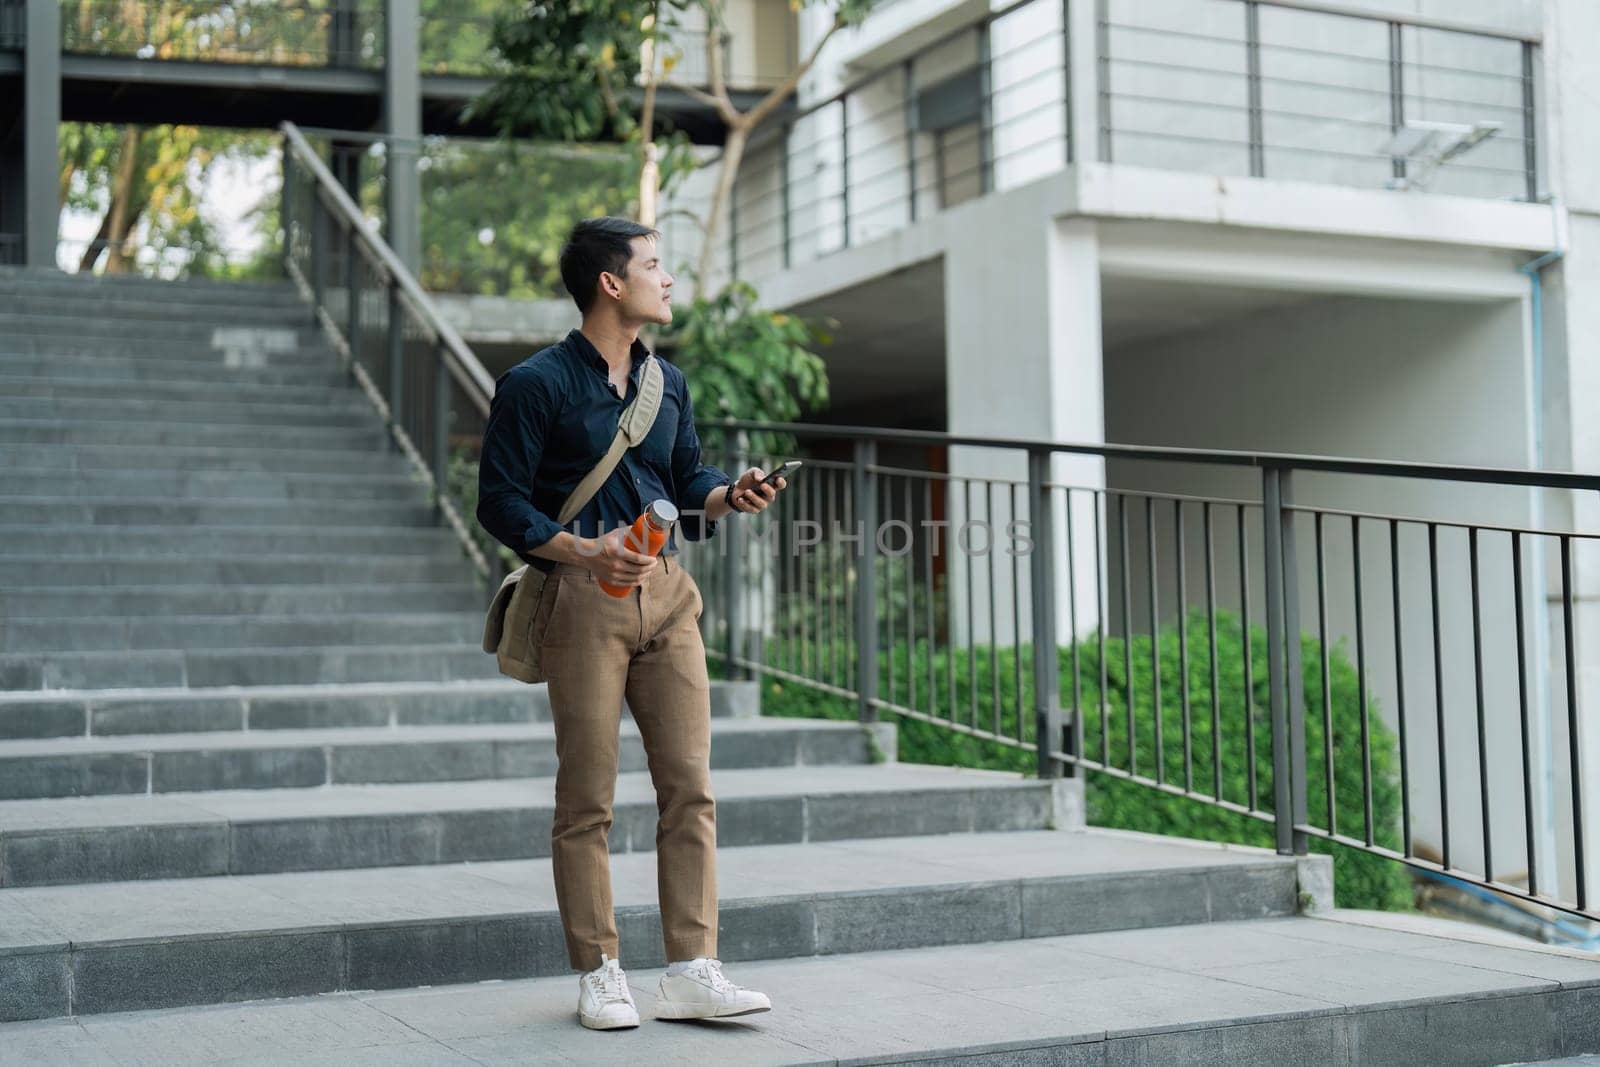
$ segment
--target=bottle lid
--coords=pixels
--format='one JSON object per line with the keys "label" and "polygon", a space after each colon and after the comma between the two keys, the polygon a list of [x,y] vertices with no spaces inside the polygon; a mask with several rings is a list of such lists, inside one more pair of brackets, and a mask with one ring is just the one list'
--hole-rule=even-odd
{"label": "bottle lid", "polygon": [[646,513],[656,526],[666,528],[679,520],[679,512],[675,505],[669,500],[663,498],[654,500],[647,506]]}

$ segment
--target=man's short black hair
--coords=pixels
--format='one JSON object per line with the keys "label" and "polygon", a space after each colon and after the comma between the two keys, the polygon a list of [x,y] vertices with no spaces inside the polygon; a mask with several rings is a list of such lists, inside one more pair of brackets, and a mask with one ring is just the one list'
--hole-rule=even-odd
{"label": "man's short black hair", "polygon": [[596,298],[599,275],[605,271],[623,277],[632,254],[631,241],[639,237],[659,238],[659,232],[633,220],[610,216],[582,220],[573,227],[560,253],[559,266],[564,286],[572,297],[581,313],[587,313]]}

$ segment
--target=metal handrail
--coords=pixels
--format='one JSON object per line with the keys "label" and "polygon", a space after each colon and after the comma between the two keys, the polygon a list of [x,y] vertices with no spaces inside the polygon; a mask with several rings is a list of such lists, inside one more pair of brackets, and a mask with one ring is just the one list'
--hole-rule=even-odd
{"label": "metal handrail", "polygon": [[775,423],[729,419],[706,423],[710,426],[736,431],[780,433],[804,437],[850,440],[872,439],[882,443],[982,447],[1027,452],[1055,452],[1123,459],[1307,471],[1600,491],[1600,474],[1470,466],[1299,454],[1134,445],[1074,443],[1035,438],[1001,438],[876,427],[801,423]]}
{"label": "metal handrail", "polygon": [[440,313],[431,299],[381,235],[373,232],[357,206],[310,145],[293,122],[285,121],[279,127],[297,163],[306,167],[316,179],[322,192],[359,236],[360,241],[379,264],[448,354],[451,373],[480,411],[486,417],[494,389],[494,380],[454,328]]}

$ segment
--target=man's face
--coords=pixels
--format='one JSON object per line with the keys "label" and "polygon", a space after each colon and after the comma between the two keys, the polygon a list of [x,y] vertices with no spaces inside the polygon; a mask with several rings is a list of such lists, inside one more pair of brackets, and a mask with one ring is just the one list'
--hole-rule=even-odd
{"label": "man's face", "polygon": [[617,279],[622,291],[619,310],[623,319],[630,322],[668,324],[672,322],[671,291],[674,280],[661,263],[654,240],[648,237],[635,237],[631,242],[632,253],[624,277]]}

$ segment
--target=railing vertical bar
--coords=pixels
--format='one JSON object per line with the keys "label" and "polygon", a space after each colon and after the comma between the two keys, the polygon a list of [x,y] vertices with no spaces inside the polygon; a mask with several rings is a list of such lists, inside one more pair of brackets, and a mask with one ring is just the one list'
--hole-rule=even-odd
{"label": "railing vertical bar", "polygon": [[863,722],[875,722],[879,718],[875,702],[878,698],[879,664],[876,570],[878,479],[873,467],[876,462],[877,441],[870,438],[855,442],[855,483],[853,495],[857,501],[857,513],[852,515],[852,532],[856,532],[856,522],[860,525],[861,538],[858,543],[855,629],[856,653],[856,684],[859,719]]}
{"label": "railing vertical bar", "polygon": [[[1015,704],[1017,716],[1017,739],[1019,743],[1025,742],[1024,728],[1028,718],[1025,711],[1020,601],[1022,588],[1021,571],[1022,555],[1015,552],[1012,556],[1013,656],[1013,668],[1015,687]],[[1040,736],[1036,729],[1036,741],[1041,751],[1047,751],[1058,743],[1059,739],[1046,732]],[[1013,522],[1018,514],[1018,485],[1014,482],[1010,488],[1010,514]],[[1031,645],[1034,657],[1042,654],[1037,632]]]}
{"label": "railing vertical bar", "polygon": [[1486,718],[1481,617],[1478,528],[1474,526],[1468,528],[1468,538],[1474,657],[1474,670],[1481,828],[1483,840],[1483,861],[1482,870],[1485,878],[1493,880],[1490,797],[1488,770]]}
{"label": "railing vertical bar", "polygon": [[991,23],[986,19],[979,25],[978,60],[980,81],[979,96],[980,111],[979,132],[980,192],[986,194],[994,190],[993,103],[993,86],[991,54]]}
{"label": "railing vertical bar", "polygon": [[1326,585],[1326,565],[1323,512],[1317,510],[1313,517],[1314,548],[1318,606],[1318,634],[1320,649],[1321,694],[1323,715],[1324,751],[1324,770],[1326,790],[1326,815],[1330,833],[1337,834],[1336,787],[1333,750],[1333,725],[1331,703],[1330,659],[1328,645],[1328,615]]}
{"label": "railing vertical bar", "polygon": [[450,401],[451,380],[446,362],[446,355],[436,348],[433,352],[434,363],[433,404],[433,470],[438,497],[441,503],[448,497],[448,435],[451,406]]}
{"label": "railing vertical bar", "polygon": [[1173,503],[1174,513],[1175,553],[1177,595],[1176,604],[1178,628],[1180,693],[1180,706],[1183,740],[1183,770],[1185,792],[1193,791],[1193,754],[1187,633],[1187,591],[1186,554],[1183,503],[1182,499],[1175,499]]}
{"label": "railing vertical bar", "polygon": [[1279,480],[1281,509],[1279,520],[1282,560],[1286,698],[1290,811],[1289,841],[1295,854],[1306,855],[1308,839],[1304,829],[1308,819],[1304,676],[1300,627],[1299,576],[1293,490],[1293,469],[1284,469]]}
{"label": "railing vertical bar", "polygon": [[1394,627],[1394,653],[1396,680],[1396,717],[1400,754],[1403,855],[1407,858],[1413,858],[1412,826],[1410,796],[1409,753],[1405,687],[1402,596],[1400,571],[1401,563],[1398,521],[1391,518],[1388,522],[1391,562],[1391,590]]}
{"label": "railing vertical bar", "polygon": [[1109,579],[1105,572],[1109,554],[1109,504],[1105,490],[1092,490],[1095,509],[1094,535],[1096,591],[1098,620],[1096,628],[1101,742],[1101,766],[1110,766],[1108,674],[1106,656],[1106,639],[1109,610]]}
{"label": "railing vertical bar", "polygon": [[782,259],[783,267],[787,270],[792,264],[792,233],[790,175],[790,152],[789,141],[794,128],[786,123],[780,134],[780,176]]}
{"label": "railing vertical bar", "polygon": [[840,97],[841,189],[842,229],[842,247],[850,247],[850,199],[849,136],[848,97]]}
{"label": "railing vertical bar", "polygon": [[[973,565],[970,551],[964,551],[966,580],[966,620],[968,675],[968,725],[977,728],[976,655],[975,630],[975,595]],[[972,515],[971,479],[966,477],[963,481],[963,497],[964,501],[963,524],[970,524]]]}
{"label": "railing vertical bar", "polygon": [[[1389,35],[1389,88],[1391,119],[1391,132],[1398,132],[1405,123],[1404,90],[1403,30],[1400,23],[1390,21],[1388,25]],[[1392,173],[1395,178],[1405,179],[1407,170],[1405,158],[1395,156],[1392,160]]]}
{"label": "railing vertical bar", "polygon": [[1243,705],[1246,752],[1248,795],[1247,807],[1251,811],[1258,811],[1258,792],[1254,719],[1254,700],[1253,647],[1250,606],[1248,535],[1245,520],[1245,506],[1241,504],[1237,506],[1237,530],[1241,607],[1242,649],[1244,677]]}
{"label": "railing vertical bar", "polygon": [[1213,783],[1213,798],[1223,800],[1221,747],[1222,737],[1217,634],[1217,610],[1214,541],[1211,501],[1204,501],[1202,511],[1205,560],[1211,706],[1211,744]]}
{"label": "railing vertical bar", "polygon": [[988,610],[990,657],[991,705],[992,728],[995,735],[1002,736],[1001,698],[998,653],[998,605],[997,601],[996,552],[994,541],[994,480],[985,480],[986,521],[987,525],[986,543],[987,549],[986,556],[988,587]]}
{"label": "railing vertical bar", "polygon": [[1129,548],[1126,495],[1119,491],[1117,495],[1120,545],[1120,576],[1122,599],[1125,688],[1125,711],[1129,765],[1128,770],[1130,774],[1137,774],[1135,706],[1135,697],[1132,649],[1133,645],[1131,596],[1129,566]]}
{"label": "railing vertical bar", "polygon": [[912,476],[906,475],[902,478],[903,489],[902,500],[904,521],[907,525],[908,543],[905,558],[905,577],[907,656],[906,668],[908,696],[908,706],[917,707],[917,690],[915,612],[915,570],[913,554],[916,542],[913,515]]}
{"label": "railing vertical bar", "polygon": [[936,683],[936,669],[937,635],[935,622],[933,562],[937,529],[932,523],[932,478],[923,478],[923,514],[929,520],[924,541],[924,582],[926,589],[927,674],[929,713],[938,716],[938,695]]}
{"label": "railing vertical bar", "polygon": [[1562,534],[1559,539],[1562,571],[1562,611],[1568,728],[1569,772],[1572,807],[1573,850],[1577,907],[1582,911],[1588,908],[1587,877],[1585,848],[1583,779],[1581,775],[1581,734],[1577,680],[1575,644],[1573,571],[1570,534]]}
{"label": "railing vertical bar", "polygon": [[[1074,522],[1071,489],[1063,489],[1066,532],[1070,634],[1073,696],[1073,754],[1082,756],[1084,752],[1084,718],[1082,708],[1081,660],[1076,599],[1076,568]],[[1045,495],[1045,507],[1053,509],[1053,498],[1048,490]],[[1076,776],[1082,773],[1076,768],[1068,768],[1068,773]]]}
{"label": "railing vertical bar", "polygon": [[1530,895],[1538,895],[1538,871],[1534,807],[1532,791],[1532,752],[1528,689],[1521,537],[1520,532],[1513,531],[1511,535],[1512,571],[1516,636],[1517,675],[1525,839],[1528,891]]}
{"label": "railing vertical bar", "polygon": [[1155,778],[1158,785],[1165,783],[1163,732],[1163,717],[1160,659],[1160,640],[1158,594],[1159,581],[1156,548],[1155,500],[1152,495],[1145,498],[1146,554],[1148,587],[1147,595],[1150,624],[1150,662],[1152,674],[1153,732]]}
{"label": "railing vertical bar", "polygon": [[903,63],[904,113],[908,203],[908,221],[913,223],[917,222],[917,177],[916,134],[920,121],[915,72],[915,60],[909,57]]}
{"label": "railing vertical bar", "polygon": [[[1374,845],[1375,835],[1370,720],[1370,709],[1367,690],[1366,655],[1364,633],[1363,582],[1360,518],[1352,515],[1351,525],[1355,620],[1357,659],[1358,705],[1359,709],[1362,764],[1364,839],[1368,846]],[[1325,646],[1323,654],[1326,661],[1327,652]]]}
{"label": "railing vertical bar", "polygon": [[[1075,724],[1070,741],[1061,730],[1059,655],[1057,650],[1055,590],[1057,585],[1052,490],[1047,486],[1052,458],[1048,451],[1030,450],[1028,457],[1028,479],[1029,525],[1033,548],[1030,558],[1033,700],[1033,714],[1036,745],[1036,772],[1042,780],[1077,774],[1077,768],[1062,763],[1055,754],[1059,745],[1073,756],[1082,756],[1081,739]],[[1019,721],[1022,715],[1021,638],[1016,641],[1017,682]],[[1018,580],[1014,602],[1020,601],[1021,586]]]}
{"label": "railing vertical bar", "polygon": [[1262,471],[1262,499],[1264,554],[1264,578],[1271,726],[1271,749],[1273,792],[1273,821],[1279,854],[1293,853],[1293,819],[1291,793],[1289,718],[1287,692],[1290,684],[1285,664],[1288,623],[1284,603],[1284,584],[1287,579],[1280,519],[1284,514],[1282,495],[1282,469],[1269,466]]}
{"label": "railing vertical bar", "polygon": [[1435,698],[1437,756],[1438,760],[1441,833],[1441,862],[1444,869],[1452,869],[1450,832],[1447,745],[1442,644],[1442,624],[1440,604],[1437,523],[1429,522],[1428,527],[1428,544]]}
{"label": "railing vertical bar", "polygon": [[[874,606],[874,626],[880,618],[885,631],[887,668],[886,672],[887,698],[892,702],[897,701],[897,671],[895,661],[895,614],[892,604],[894,585],[888,564],[894,557],[886,555],[881,607]],[[878,516],[880,524],[893,519],[893,511],[891,501],[894,475],[888,474],[882,477],[879,488],[881,495]],[[874,531],[868,530],[867,536],[875,538]]]}
{"label": "railing vertical bar", "polygon": [[1103,163],[1113,163],[1113,138],[1111,85],[1111,57],[1109,0],[1096,0],[1096,45],[1099,161]]}
{"label": "railing vertical bar", "polygon": [[1250,175],[1258,177],[1265,175],[1265,158],[1259,5],[1253,0],[1246,0],[1244,7],[1246,41],[1248,135]]}
{"label": "railing vertical bar", "polygon": [[1539,127],[1535,112],[1535,61],[1534,46],[1531,42],[1525,41],[1520,44],[1521,72],[1522,135],[1524,150],[1525,185],[1525,199],[1531,203],[1539,200]]}

